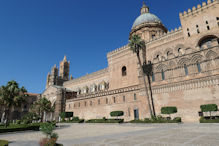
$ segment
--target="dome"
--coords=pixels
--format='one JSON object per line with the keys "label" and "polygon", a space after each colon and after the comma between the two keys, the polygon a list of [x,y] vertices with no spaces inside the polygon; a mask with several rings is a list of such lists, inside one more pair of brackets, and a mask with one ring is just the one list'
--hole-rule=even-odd
{"label": "dome", "polygon": [[150,13],[143,13],[145,14],[141,14],[135,21],[132,27],[133,28],[143,23],[161,23],[160,19],[155,15]]}

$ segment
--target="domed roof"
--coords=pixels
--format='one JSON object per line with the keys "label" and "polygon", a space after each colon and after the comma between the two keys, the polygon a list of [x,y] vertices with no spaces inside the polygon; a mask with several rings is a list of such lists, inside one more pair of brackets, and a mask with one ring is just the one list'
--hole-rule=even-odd
{"label": "domed roof", "polygon": [[161,23],[160,19],[155,15],[150,13],[143,13],[145,14],[141,14],[135,21],[132,27],[133,28],[143,23],[149,23],[151,22],[154,23],[152,22],[157,23]]}
{"label": "domed roof", "polygon": [[149,8],[143,1],[143,5],[141,9],[141,14],[135,21],[132,27],[132,29],[137,26],[144,23],[161,23],[160,19],[155,15],[149,12]]}

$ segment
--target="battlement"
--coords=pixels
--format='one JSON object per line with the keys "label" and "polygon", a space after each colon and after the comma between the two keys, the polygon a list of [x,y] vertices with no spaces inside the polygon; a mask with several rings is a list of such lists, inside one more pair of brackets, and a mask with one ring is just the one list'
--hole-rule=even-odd
{"label": "battlement", "polygon": [[64,82],[64,85],[67,85],[78,82],[85,80],[87,80],[96,76],[107,73],[108,72],[108,68],[107,68],[100,70],[96,72],[91,73],[81,77],[68,81]]}
{"label": "battlement", "polygon": [[177,33],[182,31],[182,27],[181,26],[178,28],[172,29],[166,33],[162,34],[164,35],[158,36],[156,38],[156,36],[152,39],[147,42],[146,43],[146,44],[150,44],[151,43],[165,38],[169,36]]}
{"label": "battlement", "polygon": [[203,10],[208,8],[214,6],[214,5],[219,3],[219,0],[207,0],[207,4],[206,2],[202,2],[202,5],[198,4],[196,8],[195,6],[191,9],[186,10],[188,11],[184,11],[184,12],[179,14],[180,18],[188,17]]}
{"label": "battlement", "polygon": [[123,46],[112,51],[107,54],[107,58],[108,57],[120,51],[125,50],[128,48],[128,45],[124,45],[126,46]]}

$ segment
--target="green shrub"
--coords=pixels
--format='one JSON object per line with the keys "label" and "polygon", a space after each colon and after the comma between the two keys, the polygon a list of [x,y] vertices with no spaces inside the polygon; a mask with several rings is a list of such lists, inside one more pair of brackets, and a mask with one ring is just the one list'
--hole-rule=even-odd
{"label": "green shrub", "polygon": [[129,122],[131,123],[180,123],[181,122],[181,118],[179,117],[174,118],[173,120],[169,120],[161,116],[158,116],[151,119],[147,118],[146,118],[143,120],[135,120]]}
{"label": "green shrub", "polygon": [[176,117],[172,120],[175,121],[177,123],[178,123],[182,122],[181,117]]}
{"label": "green shrub", "polygon": [[16,124],[21,124],[21,120],[16,120]]}
{"label": "green shrub", "polygon": [[219,123],[219,119],[206,119],[203,117],[200,118],[200,123]]}
{"label": "green shrub", "polygon": [[206,105],[201,105],[200,107],[202,112],[208,112],[217,111],[218,109],[218,108],[216,104],[208,104]]}
{"label": "green shrub", "polygon": [[40,124],[39,123],[36,123],[32,124],[28,124],[30,125],[24,124],[18,124],[20,125],[16,124],[11,124],[7,127],[0,127],[0,133],[11,132],[20,131],[33,130],[38,131],[40,126]]}
{"label": "green shrub", "polygon": [[55,127],[52,123],[44,123],[40,125],[40,131],[42,131],[47,137],[50,136],[51,138],[51,135]]}
{"label": "green shrub", "polygon": [[124,114],[124,112],[122,111],[114,111],[109,114],[113,117],[117,117],[125,115]]}
{"label": "green shrub", "polygon": [[170,114],[177,113],[177,108],[175,107],[162,107],[161,109],[161,113],[164,114]]}
{"label": "green shrub", "polygon": [[122,119],[93,119],[85,121],[87,123],[122,123],[125,121]]}
{"label": "green shrub", "polygon": [[0,140],[0,146],[8,146],[9,142],[5,140]]}

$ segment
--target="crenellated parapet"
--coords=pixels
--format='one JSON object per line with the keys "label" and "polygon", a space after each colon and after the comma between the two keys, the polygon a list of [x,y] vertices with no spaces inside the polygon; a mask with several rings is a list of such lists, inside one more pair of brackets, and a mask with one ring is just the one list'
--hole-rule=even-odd
{"label": "crenellated parapet", "polygon": [[186,10],[188,11],[184,11],[184,12],[179,14],[180,18],[188,17],[200,12],[204,10],[214,6],[215,5],[219,3],[219,1],[217,0],[207,0],[207,4],[206,2],[203,2],[201,6],[199,3],[199,6],[198,4],[196,8],[195,6],[191,9]]}
{"label": "crenellated parapet", "polygon": [[170,31],[166,31],[168,32],[163,34],[163,35],[155,37],[147,42],[145,43],[148,44],[153,43],[153,42],[168,38],[170,36],[172,36],[180,32],[182,32],[182,27],[180,26],[179,28],[171,29]]}
{"label": "crenellated parapet", "polygon": [[107,57],[109,57],[117,53],[128,49],[129,48],[128,45],[124,45],[126,46],[123,46],[112,51],[108,53],[107,52]]}
{"label": "crenellated parapet", "polygon": [[89,74],[86,75],[72,80],[65,82],[64,85],[69,85],[79,82],[90,79],[96,76],[102,75],[103,74],[108,73],[108,68],[103,69],[96,72]]}

